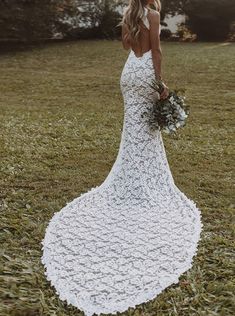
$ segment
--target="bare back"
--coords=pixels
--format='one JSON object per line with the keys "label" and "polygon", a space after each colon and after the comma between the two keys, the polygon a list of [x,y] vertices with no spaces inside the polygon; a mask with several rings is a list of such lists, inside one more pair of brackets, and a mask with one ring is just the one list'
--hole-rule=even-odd
{"label": "bare back", "polygon": [[125,50],[131,49],[137,58],[142,57],[146,53],[150,51],[153,53],[151,55],[156,75],[156,79],[157,78],[161,77],[161,67],[162,53],[160,41],[161,26],[160,23],[160,13],[154,10],[144,7],[144,14],[140,22],[140,31],[138,41],[137,43],[132,40],[130,36],[128,26],[124,23],[122,26],[122,43]]}
{"label": "bare back", "polygon": [[141,57],[143,54],[151,49],[150,40],[149,31],[145,26],[141,26],[141,28],[139,40],[138,44],[132,44],[131,47],[137,57]]}
{"label": "bare back", "polygon": [[136,56],[137,57],[141,57],[144,53],[148,52],[151,48],[150,34],[148,16],[149,11],[146,8],[146,13],[144,18],[140,23],[141,28],[139,38],[139,42],[137,43],[131,43],[131,48],[134,52]]}

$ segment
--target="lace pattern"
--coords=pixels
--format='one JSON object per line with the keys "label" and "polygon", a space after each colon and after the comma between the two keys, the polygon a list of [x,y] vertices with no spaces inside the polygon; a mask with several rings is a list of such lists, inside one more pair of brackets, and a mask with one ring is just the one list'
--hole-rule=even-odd
{"label": "lace pattern", "polygon": [[103,183],[76,198],[54,214],[47,227],[42,244],[43,254],[41,260],[45,267],[45,274],[61,299],[84,311],[85,315],[90,316],[94,314],[123,312],[129,308],[150,300],[154,298],[168,286],[179,281],[179,276],[192,267],[193,256],[196,254],[202,226],[200,209],[175,184],[168,163],[161,133],[160,131],[150,131],[145,117],[140,116],[144,111],[149,108],[158,96],[149,85],[154,76],[154,70],[150,51],[137,58],[132,50],[124,66],[121,76],[120,85],[124,102],[124,122],[118,154],[112,168]]}

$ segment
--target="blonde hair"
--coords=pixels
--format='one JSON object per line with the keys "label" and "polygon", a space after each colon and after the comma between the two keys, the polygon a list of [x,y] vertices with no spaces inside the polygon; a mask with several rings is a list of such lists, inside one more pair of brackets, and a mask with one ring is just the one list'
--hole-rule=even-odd
{"label": "blonde hair", "polygon": [[160,12],[161,10],[161,4],[160,0],[155,0],[153,4],[148,4],[148,0],[129,0],[129,4],[125,10],[121,21],[118,25],[123,25],[124,23],[127,27],[129,32],[129,39],[134,42],[137,42],[140,34],[140,22],[143,17],[145,12],[143,8],[148,7],[150,8],[154,7],[155,10]]}

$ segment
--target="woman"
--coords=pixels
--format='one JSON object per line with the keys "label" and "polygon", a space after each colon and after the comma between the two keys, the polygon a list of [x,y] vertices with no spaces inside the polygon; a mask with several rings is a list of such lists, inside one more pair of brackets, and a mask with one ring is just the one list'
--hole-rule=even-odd
{"label": "woman", "polygon": [[[150,131],[147,121],[142,115],[143,111],[149,110],[159,96],[149,85],[152,79],[161,75],[159,32],[159,14],[149,10],[146,5],[153,2],[140,0],[131,0],[124,16],[123,32],[124,48],[132,48],[122,72],[120,83],[124,101],[124,121],[119,150],[115,163],[103,183],[78,197],[68,204],[53,216],[47,228],[43,244],[42,262],[45,266],[47,278],[55,288],[60,299],[84,311],[85,315],[121,312],[154,298],[168,286],[179,281],[179,276],[192,266],[192,260],[196,252],[202,225],[200,218],[200,212],[195,203],[179,190],[175,184],[168,164],[161,134],[158,130]],[[132,41],[140,29],[140,41]],[[135,21],[140,21],[141,16],[143,23],[138,26]],[[162,96],[167,98],[167,86]]]}
{"label": "woman", "polygon": [[[160,18],[161,4],[159,0],[132,0],[127,8],[120,25],[122,25],[122,42],[124,49],[132,48],[132,50],[135,54],[136,57],[142,56],[146,53],[151,53],[155,72],[155,79],[162,79],[161,74],[161,70],[162,52],[160,44]],[[169,90],[164,81],[165,89],[162,93],[160,97],[164,99],[168,96]],[[154,5],[157,11],[151,10],[150,5]]]}

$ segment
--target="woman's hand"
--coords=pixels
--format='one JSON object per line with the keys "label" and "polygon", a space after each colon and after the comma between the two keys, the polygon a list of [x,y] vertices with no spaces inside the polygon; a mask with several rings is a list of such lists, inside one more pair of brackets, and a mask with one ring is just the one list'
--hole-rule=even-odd
{"label": "woman's hand", "polygon": [[166,99],[168,97],[169,93],[169,89],[165,83],[163,81],[162,83],[164,87],[164,89],[160,95],[160,99]]}

